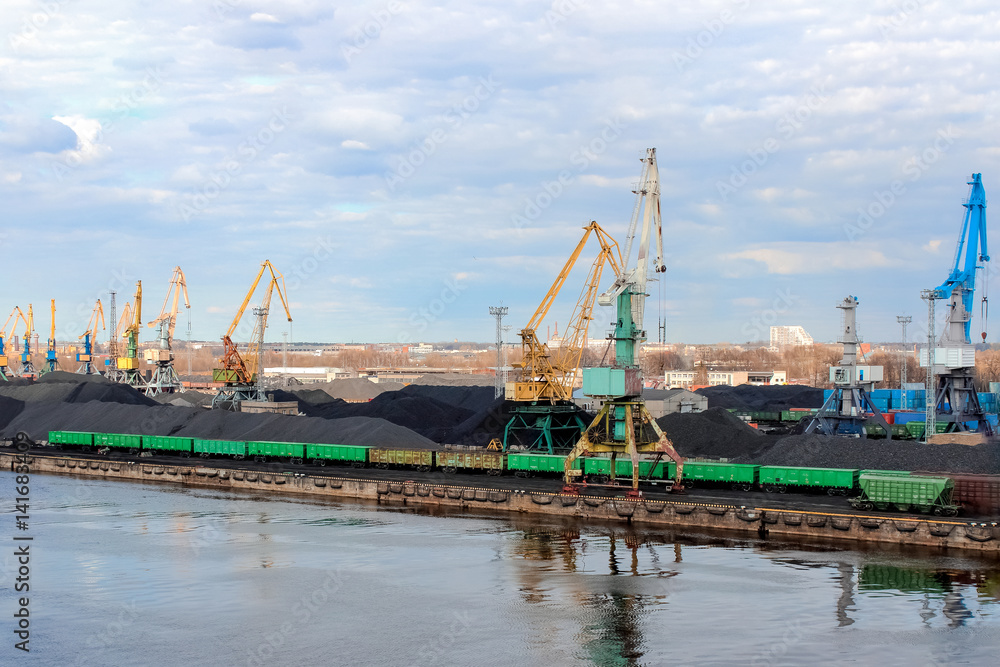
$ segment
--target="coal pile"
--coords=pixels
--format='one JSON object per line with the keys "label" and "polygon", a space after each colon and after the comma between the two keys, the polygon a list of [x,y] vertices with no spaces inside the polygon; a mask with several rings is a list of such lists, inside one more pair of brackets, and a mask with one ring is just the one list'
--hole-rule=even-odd
{"label": "coal pile", "polygon": [[758,455],[775,442],[773,437],[763,435],[726,410],[719,408],[711,408],[706,411],[698,413],[675,413],[666,415],[656,421],[683,457],[694,458],[700,457],[733,459],[737,457],[752,457]]}
{"label": "coal pile", "polygon": [[457,373],[440,373],[438,374],[426,374],[419,377],[413,382],[414,385],[431,386],[484,386],[493,387],[495,382],[494,376],[490,375],[477,375]]}
{"label": "coal pile", "polygon": [[403,388],[404,384],[393,382],[384,382],[376,383],[364,378],[346,378],[324,383],[309,384],[309,390],[299,390],[311,392],[317,390],[323,391],[333,398],[338,398],[347,401],[368,401],[387,391],[397,391]]}
{"label": "coal pile", "polygon": [[708,398],[709,408],[737,409],[767,411],[779,411],[794,408],[819,408],[823,402],[823,390],[801,385],[778,385],[768,386],[740,385],[735,387],[722,385],[698,389],[696,393]]}
{"label": "coal pile", "polygon": [[138,405],[157,405],[154,401],[135,389],[126,385],[109,382],[100,376],[88,376],[66,373],[53,372],[45,375],[40,381],[30,384],[0,385],[0,396],[4,396],[28,403],[39,402],[51,402],[84,403],[92,401]]}
{"label": "coal pile", "polygon": [[765,452],[756,457],[750,457],[746,461],[767,465],[776,465],[860,469],[872,469],[966,473],[1000,474],[1000,443],[993,442],[973,446],[954,444],[926,444],[910,441],[871,440],[810,434],[782,437]]}

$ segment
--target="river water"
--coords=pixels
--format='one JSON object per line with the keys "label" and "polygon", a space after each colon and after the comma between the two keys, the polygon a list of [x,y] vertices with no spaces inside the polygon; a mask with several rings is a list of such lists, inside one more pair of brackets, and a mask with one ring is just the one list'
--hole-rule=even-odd
{"label": "river water", "polygon": [[[1000,561],[911,550],[855,550],[606,525],[587,525],[546,519],[434,514],[362,505],[32,474],[30,524],[26,533],[14,530],[14,475],[0,472],[4,501],[0,613],[4,617],[0,664],[93,665],[777,665],[816,664],[997,665],[1000,648]],[[31,535],[30,654],[16,650],[13,534]]]}

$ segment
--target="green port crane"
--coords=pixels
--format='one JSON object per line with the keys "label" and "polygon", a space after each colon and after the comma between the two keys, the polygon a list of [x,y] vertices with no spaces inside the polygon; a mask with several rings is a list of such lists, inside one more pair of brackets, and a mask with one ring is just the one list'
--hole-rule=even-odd
{"label": "green port crane", "polygon": [[[141,330],[141,316],[142,288],[141,281],[137,281],[137,286],[134,299],[129,312],[129,304],[123,311],[123,321],[129,322],[123,333],[125,345],[125,355],[117,358],[117,368],[120,374],[119,382],[129,385],[138,389],[144,389],[146,384],[142,376],[139,364],[139,334]],[[126,317],[126,313],[131,317],[130,323]]]}
{"label": "green port crane", "polygon": [[[643,383],[638,360],[639,345],[647,339],[643,326],[646,290],[650,269],[657,274],[664,272],[658,172],[655,148],[649,148],[643,161],[643,169],[638,187],[634,190],[636,200],[623,257],[629,264],[619,273],[612,286],[597,299],[601,306],[616,305],[617,316],[610,339],[614,344],[614,362],[609,366],[583,369],[583,394],[603,401],[603,407],[564,461],[566,492],[578,492],[577,483],[583,472],[572,469],[576,458],[589,453],[611,453],[610,471],[616,471],[616,456],[624,454],[631,458],[633,470],[631,496],[639,496],[639,453],[651,453],[654,457],[652,470],[665,455],[676,462],[675,488],[680,490],[683,471],[683,460],[650,414],[641,397]],[[632,246],[636,236],[639,227],[639,241],[634,265],[630,260]],[[655,258],[650,267],[650,251],[655,251]]]}

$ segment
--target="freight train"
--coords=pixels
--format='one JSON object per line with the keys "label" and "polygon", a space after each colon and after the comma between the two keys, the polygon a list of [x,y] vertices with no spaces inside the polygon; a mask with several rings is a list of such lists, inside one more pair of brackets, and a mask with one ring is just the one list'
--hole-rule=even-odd
{"label": "freight train", "polygon": [[[341,466],[414,469],[422,471],[439,470],[446,473],[481,472],[491,475],[511,474],[521,477],[563,475],[565,456],[528,452],[501,452],[478,450],[418,450],[363,446],[265,441],[233,441],[185,437],[50,430],[48,444],[62,448],[107,453],[115,451],[138,455],[143,453],[225,458]],[[721,462],[685,461],[682,477],[686,486],[730,487],[742,491],[761,490],[774,493],[784,493],[789,490],[851,496],[850,502],[856,509],[916,511],[948,516],[955,516],[960,508],[953,498],[955,484],[950,477],[894,471],[775,466]],[[588,482],[603,483],[618,478],[632,478],[631,460],[617,458],[613,474],[610,457],[580,457],[574,464]],[[672,461],[641,460],[639,478],[670,490],[676,475],[676,464]],[[975,487],[981,497],[981,488],[1000,489],[1000,478],[980,476]]]}

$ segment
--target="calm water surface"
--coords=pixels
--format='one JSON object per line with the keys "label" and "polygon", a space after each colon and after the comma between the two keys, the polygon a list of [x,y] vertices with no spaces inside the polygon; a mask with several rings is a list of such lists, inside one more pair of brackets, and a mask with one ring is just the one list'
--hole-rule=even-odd
{"label": "calm water surface", "polygon": [[12,615],[16,609],[12,581],[13,475],[0,472],[5,514],[0,516],[3,634],[0,664],[105,665],[535,665],[818,664],[997,665],[1000,652],[1000,562],[993,560],[910,551],[822,549],[786,543],[739,540],[614,526],[587,526],[549,520],[430,515],[361,505],[291,500],[148,485],[31,475],[31,654],[13,650]]}

